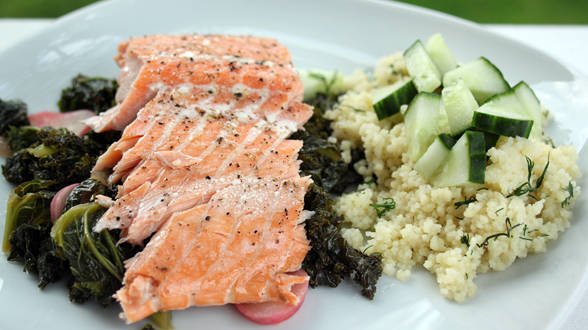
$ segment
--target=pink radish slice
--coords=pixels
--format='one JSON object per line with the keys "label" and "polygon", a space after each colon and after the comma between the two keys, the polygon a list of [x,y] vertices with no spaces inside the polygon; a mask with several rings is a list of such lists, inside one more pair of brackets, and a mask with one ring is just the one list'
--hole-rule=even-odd
{"label": "pink radish slice", "polygon": [[[308,287],[308,280],[303,283],[293,285],[292,292],[300,299],[297,305],[291,305],[281,302],[247,303],[235,305],[239,312],[248,319],[256,323],[266,325],[279,323],[288,319],[296,313],[303,304]],[[299,270],[290,274],[294,275],[307,276],[307,273],[303,270]]]}
{"label": "pink radish slice", "polygon": [[48,111],[32,114],[28,116],[31,126],[40,127],[49,126],[55,128],[66,128],[79,135],[81,135],[89,130],[89,127],[81,121],[94,116],[95,116],[95,113],[89,110],[77,110],[65,113],[60,113]]}
{"label": "pink radish slice", "polygon": [[54,196],[50,204],[50,210],[51,220],[54,224],[57,219],[62,214],[68,197],[71,193],[73,189],[80,184],[75,183],[65,187],[58,191]]}

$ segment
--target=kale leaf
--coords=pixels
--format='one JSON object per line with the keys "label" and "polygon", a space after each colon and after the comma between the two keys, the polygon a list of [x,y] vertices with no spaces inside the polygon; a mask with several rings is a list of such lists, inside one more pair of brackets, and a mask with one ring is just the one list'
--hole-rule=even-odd
{"label": "kale leaf", "polygon": [[35,144],[39,141],[39,135],[40,129],[35,127],[27,126],[17,127],[11,126],[7,134],[7,140],[9,145],[12,152],[15,153],[19,151]]}
{"label": "kale leaf", "polygon": [[36,180],[21,184],[12,191],[8,199],[6,221],[4,229],[3,246],[3,251],[9,254],[8,260],[24,263],[24,271],[39,275],[39,288],[44,288],[47,284],[56,281],[65,268],[64,260],[55,253],[55,248],[49,234],[52,224],[50,219],[49,208],[52,199],[55,193],[53,192],[54,182],[50,181],[40,181]]}
{"label": "kale leaf", "polygon": [[352,162],[348,165],[342,160],[341,151],[337,145],[327,141],[331,133],[329,120],[322,116],[337,101],[337,95],[319,94],[308,104],[314,105],[314,114],[305,125],[304,129],[293,134],[292,138],[303,140],[303,146],[299,154],[299,158],[302,162],[300,168],[303,175],[311,175],[314,182],[305,195],[305,208],[314,212],[313,216],[305,222],[307,236],[310,241],[311,248],[303,262],[303,268],[310,276],[309,284],[313,287],[324,285],[335,287],[345,278],[350,278],[360,285],[362,294],[369,299],[373,299],[376,289],[376,284],[382,273],[381,257],[377,255],[369,256],[349,246],[340,233],[340,224],[341,220],[334,210],[331,194],[340,194],[347,188],[362,182],[363,178],[354,171],[352,164],[363,158],[363,153],[359,150],[352,150]]}
{"label": "kale leaf", "polygon": [[66,211],[76,205],[87,203],[92,201],[96,195],[105,195],[113,198],[116,194],[115,190],[115,186],[111,187],[108,187],[100,182],[91,178],[89,178],[81,182],[78,186],[73,189],[67,199],[65,204],[64,211]]}
{"label": "kale leaf", "polygon": [[102,112],[110,108],[116,104],[115,100],[115,96],[118,86],[117,81],[99,77],[89,77],[79,74],[71,80],[71,86],[63,90],[58,105],[61,112],[67,112],[82,109],[88,109],[98,113]]}
{"label": "kale leaf", "polygon": [[349,277],[361,286],[361,294],[372,300],[376,291],[376,284],[382,273],[381,259],[379,255],[369,256],[349,246],[340,233],[340,218],[335,212],[330,195],[323,191],[318,185],[312,184],[305,196],[305,208],[314,211],[313,216],[305,221],[305,225],[307,236],[310,241],[311,249],[303,261],[303,268],[309,275],[311,288],[320,285],[326,285],[335,288],[344,278]]}
{"label": "kale leaf", "polygon": [[303,175],[310,175],[315,183],[328,193],[340,194],[347,188],[362,182],[363,178],[353,169],[353,163],[364,157],[363,153],[357,149],[352,152],[353,158],[351,164],[346,164],[341,157],[341,151],[337,145],[328,141],[328,138],[331,132],[329,120],[323,117],[324,112],[334,103],[333,98],[323,94],[319,93],[315,99],[309,101],[309,104],[314,105],[314,113],[310,120],[305,124],[304,129],[296,132],[292,135],[291,139],[298,139],[303,141],[303,146],[299,153],[299,158],[302,162],[300,168]]}
{"label": "kale leaf", "polygon": [[27,105],[23,102],[19,100],[4,101],[0,98],[0,136],[6,136],[11,126],[18,127],[22,126],[29,125],[29,120],[27,114]]}
{"label": "kale leaf", "polygon": [[[90,172],[98,156],[105,150],[106,146],[87,135],[80,137],[66,129],[42,128],[38,129],[25,126],[11,130],[9,140],[17,151],[7,158],[6,163],[2,168],[3,173],[7,181],[17,185],[24,182],[34,180],[54,180],[58,188],[74,183],[80,182],[90,176]],[[26,138],[18,139],[19,136],[26,136]],[[16,141],[20,141],[17,146]]]}
{"label": "kale leaf", "polygon": [[137,253],[136,248],[132,248],[127,244],[115,245],[119,237],[118,232],[105,230],[97,234],[92,229],[105,210],[99,205],[94,203],[87,203],[74,206],[61,216],[53,226],[51,234],[58,248],[58,252],[68,260],[72,277],[70,285],[70,301],[81,303],[93,298],[104,306],[114,302],[112,295],[121,287],[124,270],[123,261]]}

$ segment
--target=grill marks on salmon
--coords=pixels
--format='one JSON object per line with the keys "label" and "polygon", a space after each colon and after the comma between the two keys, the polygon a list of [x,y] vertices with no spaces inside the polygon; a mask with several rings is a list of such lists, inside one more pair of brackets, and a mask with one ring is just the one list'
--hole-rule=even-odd
{"label": "grill marks on salmon", "polygon": [[297,156],[303,142],[286,139],[290,134],[302,127],[312,114],[311,108],[301,103],[303,88],[285,47],[270,39],[236,36],[156,36],[132,39],[120,45],[117,61],[122,68],[119,78],[118,105],[90,122],[96,130],[123,129],[122,137],[98,160],[92,176],[120,185],[117,197],[93,230],[122,229],[122,241],[141,244],[151,236],[143,251],[127,261],[123,287],[116,294],[128,322],[134,322],[160,310],[181,309],[191,306],[220,305],[230,303],[277,301],[296,303],[298,298],[291,292],[292,285],[304,282],[308,278],[288,273],[298,270],[310,247],[302,223],[310,214],[302,208],[310,178],[300,178]]}
{"label": "grill marks on salmon", "polygon": [[[174,214],[139,255],[127,263],[128,270],[125,276],[125,286],[117,295],[129,320],[137,320],[161,309],[177,309],[195,305],[217,305],[246,301],[257,302],[275,300],[283,300],[295,303],[296,299],[289,290],[291,285],[306,280],[301,277],[286,275],[291,271],[298,269],[309,247],[303,227],[298,224],[301,218],[302,205],[291,202],[304,196],[308,179],[296,179],[280,183],[264,180],[251,184],[229,186],[216,194],[208,204],[198,206],[187,211]],[[290,226],[295,230],[283,230]],[[267,255],[278,256],[267,259]],[[276,193],[282,197],[276,199]]]}
{"label": "grill marks on salmon", "polygon": [[[118,105],[98,116],[86,121],[94,130],[100,132],[113,129],[120,130],[133,121],[137,113],[157,92],[163,86],[172,86],[190,80],[197,85],[204,85],[212,82],[219,86],[233,86],[239,79],[246,85],[257,88],[272,74],[272,70],[263,70],[258,67],[287,68],[291,67],[291,60],[287,49],[273,40],[248,36],[238,37],[211,35],[173,36],[158,35],[150,37],[134,38],[119,45],[119,55],[115,58],[121,69],[118,80],[120,86],[116,97]],[[283,86],[293,88],[286,82]],[[241,75],[233,73],[243,71]]]}

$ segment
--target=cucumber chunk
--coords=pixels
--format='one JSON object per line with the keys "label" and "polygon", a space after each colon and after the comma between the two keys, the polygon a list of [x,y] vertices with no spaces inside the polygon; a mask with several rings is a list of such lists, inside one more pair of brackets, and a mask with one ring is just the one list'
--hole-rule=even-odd
{"label": "cucumber chunk", "polygon": [[452,135],[460,134],[471,126],[474,111],[479,107],[474,97],[463,81],[464,80],[459,79],[456,84],[446,87],[442,90],[442,95],[441,100],[444,108],[447,114],[450,133]]}
{"label": "cucumber chunk", "polygon": [[437,127],[439,117],[440,101],[440,95],[429,93],[419,93],[412,101],[409,105],[407,110],[404,115],[404,119],[408,138],[408,154],[411,160],[415,162],[422,156],[438,134]]}
{"label": "cucumber chunk", "polygon": [[460,79],[463,79],[464,83],[470,90],[479,104],[481,104],[493,95],[507,91],[509,86],[499,69],[484,57],[480,57],[479,59],[472,61],[446,73],[443,78],[443,83],[444,87],[451,86],[457,84]]}
{"label": "cucumber chunk", "polygon": [[534,122],[531,132],[530,137],[539,139],[543,134],[543,120],[542,109],[539,101],[533,91],[525,82],[521,81],[516,85],[512,89],[516,95],[518,99],[527,112],[530,117]]}
{"label": "cucumber chunk", "polygon": [[442,102],[440,104],[439,118],[438,121],[438,133],[441,134],[441,133],[450,134],[450,129],[448,116],[446,111]]}
{"label": "cucumber chunk", "polygon": [[417,91],[411,79],[407,81],[401,81],[395,84],[374,89],[371,93],[372,97],[373,107],[379,120],[381,120],[391,116],[399,112],[402,105],[407,104],[417,95]]}
{"label": "cucumber chunk", "polygon": [[420,173],[424,177],[429,180],[435,175],[442,166],[451,149],[456,142],[456,140],[447,134],[440,134],[433,142],[426,151],[416,163],[414,167],[416,171]]}
{"label": "cucumber chunk", "polygon": [[493,103],[486,103],[474,112],[472,123],[474,127],[482,131],[505,136],[520,136],[528,138],[534,122],[527,116],[522,115],[509,108]]}
{"label": "cucumber chunk", "polygon": [[456,68],[457,66],[457,62],[455,58],[446,43],[443,37],[439,32],[429,38],[426,44],[426,50],[433,61],[439,70],[442,77],[446,72],[447,72]]}
{"label": "cucumber chunk", "polygon": [[435,64],[428,54],[425,48],[420,40],[416,40],[403,54],[408,72],[413,79],[416,87],[419,92],[432,92],[441,85],[441,75]]}
{"label": "cucumber chunk", "polygon": [[337,71],[331,71],[319,69],[313,69],[309,70],[301,69],[298,72],[304,87],[304,102],[315,98],[318,93],[333,94],[338,94],[344,91],[344,78],[343,74]]}
{"label": "cucumber chunk", "polygon": [[440,172],[432,179],[433,185],[441,187],[466,185],[471,184],[483,184],[485,181],[486,157],[484,135],[482,132],[472,131],[467,130],[456,143],[448,154],[445,162]]}

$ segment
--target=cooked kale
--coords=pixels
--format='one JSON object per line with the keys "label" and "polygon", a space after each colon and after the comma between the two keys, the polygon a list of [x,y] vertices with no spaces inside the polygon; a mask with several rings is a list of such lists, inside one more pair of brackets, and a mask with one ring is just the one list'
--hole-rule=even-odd
{"label": "cooked kale", "polygon": [[4,101],[0,98],[0,136],[6,136],[11,126],[18,127],[22,126],[29,125],[29,120],[27,114],[27,105],[23,102],[19,100]]}
{"label": "cooked kale", "polygon": [[160,330],[173,330],[174,328],[172,321],[172,311],[161,311],[156,313],[149,316],[149,323],[145,325],[142,329],[143,330],[157,329]]}
{"label": "cooked kale", "polygon": [[41,289],[45,288],[48,284],[57,281],[67,269],[67,262],[56,253],[55,246],[50,236],[50,232],[52,227],[51,223],[34,224],[24,223],[14,230],[10,237],[11,251],[8,257],[9,261],[19,262],[24,264],[24,270],[32,274],[37,274],[39,281],[38,285]]}
{"label": "cooked kale", "polygon": [[51,234],[58,248],[58,252],[67,259],[72,276],[72,280],[70,284],[70,301],[81,303],[93,298],[104,306],[114,302],[112,295],[121,287],[124,270],[123,261],[136,253],[135,249],[126,244],[116,245],[119,236],[117,232],[105,230],[99,233],[95,233],[92,229],[97,220],[101,217],[105,210],[100,205],[93,203],[87,203],[74,206],[61,216],[53,226]]}
{"label": "cooked kale", "polygon": [[49,206],[55,193],[53,192],[54,182],[50,181],[33,181],[23,183],[14,189],[10,194],[7,206],[7,212],[3,242],[3,251],[9,254],[8,260],[23,263],[25,271],[39,276],[39,287],[43,288],[49,283],[56,281],[65,267],[64,261],[55,254],[55,249],[49,234],[52,225],[49,212]]}
{"label": "cooked kale", "polygon": [[83,181],[76,187],[72,190],[66,201],[64,211],[66,211],[76,205],[87,203],[93,201],[93,197],[97,195],[104,195],[112,197],[116,196],[116,192],[114,191],[115,187],[108,187],[103,184],[102,183],[91,178],[90,178]]}
{"label": "cooked kale", "polygon": [[314,105],[314,114],[309,121],[305,124],[304,129],[296,132],[292,135],[292,139],[298,139],[303,141],[303,146],[299,153],[299,159],[302,161],[300,169],[303,175],[311,175],[314,182],[327,192],[336,194],[340,194],[348,187],[361,183],[363,179],[353,168],[353,163],[364,157],[363,153],[357,149],[353,151],[354,158],[350,164],[346,164],[341,157],[341,151],[337,145],[327,140],[331,132],[329,120],[323,117],[324,111],[333,105],[333,97],[329,97],[324,94],[318,94],[316,98],[310,101],[310,104]]}
{"label": "cooked kale", "polygon": [[327,192],[336,194],[340,194],[348,187],[359,184],[363,181],[363,177],[356,173],[352,165],[354,163],[346,164],[341,157],[341,151],[336,144],[327,141],[326,139],[316,135],[312,135],[305,131],[299,132],[293,138],[302,139],[304,143],[302,148],[299,153],[299,158],[302,162],[300,168],[303,175],[311,175],[312,179],[316,183]]}
{"label": "cooked kale", "polygon": [[363,178],[353,170],[352,164],[365,157],[359,149],[352,151],[352,162],[347,164],[342,160],[341,151],[337,145],[326,141],[331,134],[330,121],[323,117],[324,112],[330,108],[336,101],[337,95],[317,94],[316,98],[308,102],[314,106],[314,114],[301,131],[296,132],[291,138],[303,140],[304,144],[299,154],[301,172],[306,175],[311,175],[314,182],[305,196],[305,208],[314,211],[313,216],[305,222],[307,236],[310,241],[311,248],[303,263],[303,267],[310,277],[309,284],[313,287],[324,285],[335,287],[345,278],[349,277],[360,285],[362,294],[370,299],[374,296],[376,289],[376,284],[382,272],[381,258],[377,255],[369,256],[349,246],[340,233],[340,218],[335,212],[331,198],[331,194],[340,194],[347,188],[362,182]]}
{"label": "cooked kale", "polygon": [[67,112],[82,109],[88,109],[98,113],[105,111],[115,105],[115,96],[118,86],[117,81],[99,77],[90,77],[80,74],[72,79],[71,86],[63,90],[58,105],[61,112]]}
{"label": "cooked kale", "polygon": [[[97,158],[106,147],[88,136],[80,137],[66,129],[57,129],[49,128],[37,129],[37,139],[33,142],[34,129],[26,126],[11,130],[12,141],[16,149],[21,148],[6,160],[6,164],[2,168],[3,173],[8,182],[18,184],[35,179],[40,180],[54,180],[58,188],[71,184],[79,182],[90,176],[90,172]],[[18,136],[28,136],[22,139],[19,145],[14,144]]]}
{"label": "cooked kale", "polygon": [[340,233],[340,218],[333,208],[333,203],[329,194],[324,191],[317,185],[312,184],[305,196],[305,208],[314,211],[313,216],[305,222],[307,236],[310,241],[311,248],[303,262],[303,268],[309,275],[311,288],[320,285],[335,287],[345,278],[349,277],[360,285],[362,294],[369,299],[373,299],[376,289],[376,284],[382,273],[382,268],[380,256],[376,255],[369,256],[349,246]]}
{"label": "cooked kale", "polygon": [[12,126],[7,133],[7,140],[11,150],[14,153],[23,149],[25,149],[34,144],[39,140],[38,134],[40,130],[39,128],[28,126],[16,127]]}
{"label": "cooked kale", "polygon": [[117,141],[121,138],[122,132],[120,131],[109,131],[100,133],[96,133],[96,132],[92,130],[83,135],[83,137],[87,142],[87,143],[92,145],[92,151],[97,154],[101,154],[105,152],[113,143]]}

